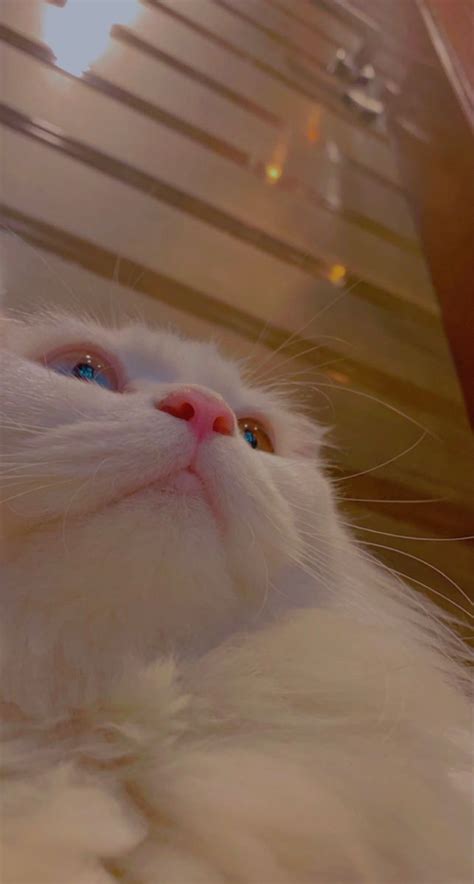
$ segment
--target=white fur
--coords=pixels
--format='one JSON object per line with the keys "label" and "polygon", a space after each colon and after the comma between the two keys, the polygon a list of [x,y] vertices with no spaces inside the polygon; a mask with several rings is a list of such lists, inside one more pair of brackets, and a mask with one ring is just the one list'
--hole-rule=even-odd
{"label": "white fur", "polygon": [[[464,693],[463,646],[429,606],[361,552],[340,522],[319,452],[322,433],[278,396],[252,386],[211,347],[138,326],[112,330],[68,317],[45,318],[30,323],[5,320],[2,327],[2,561],[0,693],[4,720],[2,751],[4,864],[2,882],[98,884],[117,878],[147,884],[348,882],[414,884],[468,882],[471,872],[469,799],[456,782],[469,770],[470,707]],[[264,419],[275,442],[275,456],[252,450],[241,437],[215,436],[197,450],[188,426],[154,407],[168,391],[184,383],[209,388],[222,395],[237,415]],[[126,393],[114,393],[50,372],[41,357],[60,345],[82,343],[105,349],[122,364],[127,378]],[[189,497],[170,491],[166,479],[193,459],[210,497]]]}

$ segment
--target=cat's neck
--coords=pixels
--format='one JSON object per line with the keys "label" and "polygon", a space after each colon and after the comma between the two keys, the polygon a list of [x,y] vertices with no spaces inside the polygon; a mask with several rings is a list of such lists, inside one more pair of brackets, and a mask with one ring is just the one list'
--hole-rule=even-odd
{"label": "cat's neck", "polygon": [[164,655],[195,656],[214,646],[242,625],[239,613],[229,600],[234,593],[222,583],[217,587],[224,604],[214,623],[210,623],[210,614],[201,606],[198,615],[192,608],[193,600],[209,593],[212,601],[211,613],[218,609],[218,602],[212,596],[208,581],[191,579],[188,585],[177,567],[174,574],[162,572],[159,579],[146,583],[146,567],[132,558],[129,571],[125,567],[118,568],[113,556],[94,557],[91,553],[88,559],[71,544],[66,557],[58,546],[58,539],[51,534],[50,545],[44,536],[0,566],[2,589],[0,597],[0,698],[3,702],[18,704],[21,709],[38,716],[55,715],[92,704],[111,691],[116,683],[134,668]]}

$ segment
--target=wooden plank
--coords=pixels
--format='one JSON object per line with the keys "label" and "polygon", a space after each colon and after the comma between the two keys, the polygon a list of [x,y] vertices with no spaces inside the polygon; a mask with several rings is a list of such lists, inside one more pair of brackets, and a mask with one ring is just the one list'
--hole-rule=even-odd
{"label": "wooden plank", "polygon": [[[266,178],[269,161],[285,157],[277,186],[301,200],[313,203],[408,251],[418,252],[413,225],[403,196],[347,163],[332,161],[325,149],[317,147],[317,130],[313,129],[307,143],[293,144],[289,134],[277,133],[273,127],[191,79],[184,73],[126,42],[112,40],[108,51],[81,79],[89,87],[196,142],[239,166],[245,166],[250,173],[259,178]],[[0,40],[49,66],[53,64],[45,47],[0,23]]]}
{"label": "wooden plank", "polygon": [[[119,175],[138,181],[135,171],[142,173],[140,186],[161,193],[161,199],[172,200],[171,186],[184,207],[208,222],[271,250],[271,240],[278,241],[278,249],[283,258],[286,250],[289,260],[311,266],[320,265],[319,274],[323,273],[326,264],[343,264],[353,273],[406,300],[431,308],[433,301],[430,283],[423,262],[414,254],[401,255],[397,247],[314,207],[294,201],[291,195],[252,178],[245,172],[176,134],[128,109],[120,108],[102,95],[92,94],[80,80],[66,82],[69,101],[64,101],[64,73],[49,69],[9,47],[4,51],[5,95],[11,107],[26,116],[38,116],[63,133],[63,139],[74,139],[77,145],[91,148],[102,155],[100,161],[106,171],[106,157],[125,163],[129,168],[122,167]],[[93,160],[89,151],[89,161],[97,164],[99,157]],[[84,128],[83,119],[89,119],[90,125]]]}
{"label": "wooden plank", "polygon": [[270,5],[298,21],[300,25],[321,36],[331,45],[334,52],[339,46],[353,53],[360,47],[363,30],[352,21],[346,24],[339,18],[333,14],[332,6],[328,12],[323,7],[321,2],[313,3],[308,0],[264,0]]}
{"label": "wooden plank", "polygon": [[[119,182],[113,186],[104,176],[52,151],[44,142],[38,146],[22,138],[12,139],[3,134],[4,150],[10,145],[10,166],[5,165],[5,197],[10,192],[13,206],[85,236],[91,235],[87,227],[92,220],[94,235],[111,249],[162,271],[190,285],[198,285],[228,303],[239,303],[264,322],[269,315],[278,323],[281,318],[291,331],[305,325],[307,334],[324,332],[346,340],[345,351],[361,341],[359,359],[395,377],[411,378],[410,362],[417,359],[419,383],[426,391],[431,389],[434,372],[440,364],[447,366],[437,389],[450,400],[457,395],[438,326],[428,322],[429,316],[421,311],[405,310],[402,316],[395,298],[391,307],[385,297],[381,308],[369,301],[363,284],[350,283],[346,294],[322,280],[313,279],[300,269],[263,252],[184,214],[177,208],[151,200],[149,191],[137,192]],[[129,219],[149,219],[152,235],[128,241],[135,225]],[[91,192],[99,196],[106,215],[99,213],[91,218],[86,195]],[[41,178],[28,200],[28,168],[42,168]],[[125,218],[122,224],[109,225],[107,213],[114,219]],[[239,275],[228,273],[231,266],[239,266]],[[370,347],[363,344],[369,334],[371,339]],[[436,400],[435,410],[443,411],[441,404]],[[342,309],[333,304],[337,297]],[[324,322],[319,315],[324,310]]]}
{"label": "wooden plank", "polygon": [[[229,53],[247,61],[254,67],[285,85],[295,92],[311,100],[322,101],[334,117],[346,122],[353,128],[361,128],[361,123],[345,106],[341,99],[342,88],[340,83],[328,73],[324,65],[304,55],[297,49],[286,44],[286,39],[275,39],[275,32],[262,28],[248,15],[247,7],[240,4],[236,6],[228,6],[225,0],[212,0],[221,6],[221,10],[237,17],[237,31],[248,30],[244,41],[234,39],[233,31],[229,31],[229,26],[236,23],[228,20],[227,26],[217,32],[214,28],[202,23],[201,18],[204,7],[199,7],[199,16],[191,19],[190,14],[195,12],[189,3],[170,2],[170,0],[142,0],[155,9],[163,11],[208,40],[224,49]],[[385,140],[386,134],[381,125],[373,127],[372,135],[380,140]],[[216,10],[210,12],[216,17]]]}
{"label": "wooden plank", "polygon": [[223,8],[235,13],[266,36],[268,40],[281,46],[293,53],[299,54],[317,69],[326,71],[334,56],[334,44],[320,33],[315,32],[311,33],[295,18],[289,19],[276,7],[269,4],[261,3],[256,0],[247,0],[244,4],[235,2],[235,0],[214,0]]}
{"label": "wooden plank", "polygon": [[[126,279],[138,279],[137,288],[189,312],[195,311],[253,340],[261,335],[276,348],[284,345],[288,357],[297,357],[303,352],[310,365],[319,371],[326,362],[330,373],[335,358],[342,354],[323,338],[314,348],[314,340],[301,335],[309,329],[311,317],[317,320],[316,341],[321,333],[321,315],[311,316],[306,327],[297,328],[291,342],[286,342],[289,320],[304,303],[304,298],[295,292],[285,299],[261,288],[253,276],[245,286],[247,265],[240,256],[240,264],[236,264],[237,254],[227,253],[241,271],[232,291],[229,285],[217,286],[220,251],[216,251],[216,265],[210,278],[207,272],[205,231],[194,229],[194,236],[186,239],[186,224],[182,224],[182,239],[177,247],[174,235],[163,242],[162,231],[167,229],[166,214],[161,227],[158,215],[153,221],[151,208],[137,206],[137,200],[131,202],[120,188],[107,191],[99,177],[89,175],[74,179],[72,163],[56,162],[54,166],[59,185],[63,185],[62,168],[67,172],[67,180],[76,182],[81,199],[74,199],[74,215],[70,212],[72,192],[48,200],[47,156],[41,161],[46,194],[40,202],[36,193],[33,205],[35,211],[60,223],[64,230],[30,217],[27,185],[22,177],[11,197],[25,203],[26,211],[6,212],[7,223],[23,236],[108,278],[113,275],[116,262],[118,240],[122,243],[121,265],[124,269]],[[441,398],[439,394],[418,388],[414,383],[400,382],[349,356],[341,363],[342,383],[371,391],[366,399],[353,395],[354,423],[365,419],[363,405],[385,409],[379,398],[398,404],[393,413],[400,420],[400,408],[409,412],[435,433],[448,434],[457,447],[456,464],[460,463],[459,454],[465,441],[462,415],[453,401]],[[93,188],[99,205],[106,206],[102,220],[91,208],[87,195]],[[126,232],[139,221],[146,227],[141,238],[129,240]],[[254,305],[258,302],[265,318],[269,303],[273,321],[266,324],[264,319],[256,315]],[[350,326],[352,318],[349,302],[341,315]],[[124,226],[110,225],[110,218],[127,218]],[[163,276],[165,271],[175,266],[175,277]],[[394,440],[391,433],[384,437],[382,428],[381,442]],[[99,245],[92,245],[91,239],[78,238],[77,233],[90,237]],[[207,287],[194,292],[198,281]],[[225,279],[225,273],[229,265],[226,260],[221,278]],[[413,430],[413,424],[408,420],[404,429]],[[22,145],[17,142],[15,148],[17,157]],[[445,366],[440,378],[450,370]],[[465,471],[461,483],[465,489]],[[278,331],[277,320],[283,326]]]}
{"label": "wooden plank", "polygon": [[[319,101],[305,99],[264,71],[255,60],[247,58],[245,48],[233,47],[223,36],[203,27],[192,3],[186,6],[187,15],[177,15],[175,8],[160,2],[156,7],[143,11],[133,30],[122,28],[115,29],[116,36],[140,46],[142,51],[147,47],[155,52],[155,57],[187,75],[191,79],[210,89],[263,120],[280,126],[291,125],[297,140],[306,139],[308,127],[313,127],[315,115],[318,116],[320,140],[330,157],[337,153],[338,160],[354,166],[394,188],[398,188],[398,174],[389,151],[380,154],[380,146],[367,143],[366,133],[351,126],[348,133],[355,131],[358,137],[351,138],[349,133],[344,140],[332,116],[324,112]],[[0,22],[39,42],[43,37],[41,0],[22,0],[21,5],[14,0],[5,0],[0,7]]]}
{"label": "wooden plank", "polygon": [[[398,183],[398,175],[389,146],[378,141],[370,130],[355,123],[339,119],[322,107],[320,98],[305,97],[250,64],[241,61],[225,49],[196,33],[191,26],[198,26],[227,43],[231,40],[245,54],[250,46],[261,47],[261,35],[209,0],[200,0],[199,4],[185,2],[180,5],[170,0],[160,0],[160,10],[156,8],[154,17],[141,18],[133,25],[133,31],[138,33],[154,45],[164,47],[186,58],[188,62],[227,83],[230,76],[234,86],[254,98],[258,96],[259,101],[292,125],[300,136],[306,133],[310,119],[315,112],[322,112],[321,123],[322,139],[336,142],[340,150],[393,182]],[[167,6],[171,9],[184,10],[179,21],[160,11]]]}

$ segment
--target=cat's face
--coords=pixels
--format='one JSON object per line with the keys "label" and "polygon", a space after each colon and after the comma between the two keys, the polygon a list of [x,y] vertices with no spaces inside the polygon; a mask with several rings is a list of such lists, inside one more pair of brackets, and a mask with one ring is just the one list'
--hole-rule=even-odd
{"label": "cat's face", "polygon": [[[318,463],[319,430],[272,394],[244,382],[236,365],[223,359],[214,347],[136,325],[112,330],[82,320],[60,317],[21,322],[5,320],[2,333],[2,498],[3,558],[13,593],[24,590],[30,574],[30,601],[64,610],[66,618],[87,618],[92,627],[99,618],[129,626],[138,650],[152,655],[157,646],[202,649],[233,628],[258,617],[261,612],[292,605],[304,589],[310,536],[327,537],[335,518],[330,489]],[[330,569],[332,551],[327,539],[319,553],[320,590]]]}

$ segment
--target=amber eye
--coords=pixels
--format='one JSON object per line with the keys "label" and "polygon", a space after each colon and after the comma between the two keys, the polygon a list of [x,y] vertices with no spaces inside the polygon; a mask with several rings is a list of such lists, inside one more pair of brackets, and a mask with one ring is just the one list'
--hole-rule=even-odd
{"label": "amber eye", "polygon": [[82,381],[95,384],[109,390],[117,392],[120,388],[120,382],[117,369],[107,357],[88,347],[84,348],[76,348],[57,350],[50,354],[45,356],[44,361],[47,367],[60,374],[67,375]]}
{"label": "amber eye", "polygon": [[253,418],[238,418],[238,425],[241,433],[245,440],[253,449],[257,449],[269,453],[273,453],[274,449],[270,438],[260,421]]}

